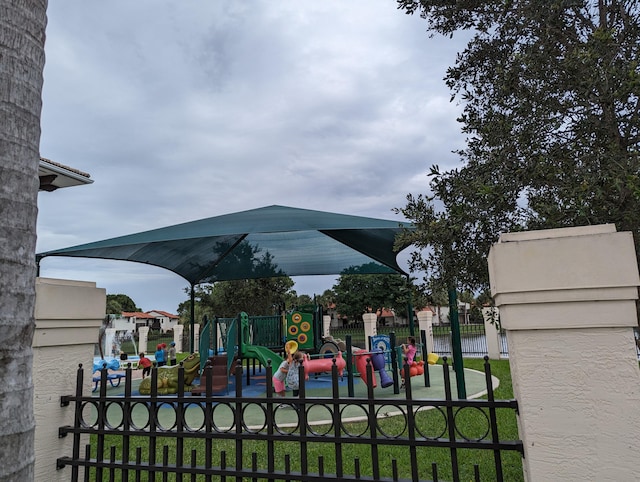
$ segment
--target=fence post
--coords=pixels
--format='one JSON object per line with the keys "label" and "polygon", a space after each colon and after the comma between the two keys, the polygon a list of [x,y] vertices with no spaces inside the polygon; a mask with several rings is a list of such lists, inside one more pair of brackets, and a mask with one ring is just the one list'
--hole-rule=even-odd
{"label": "fence post", "polygon": [[632,232],[616,232],[613,224],[504,234],[491,249],[488,259],[491,288],[507,337],[514,392],[519,408],[519,428],[525,451],[524,468],[526,481],[573,480],[631,480],[637,473],[637,451],[640,446],[640,373],[632,328],[637,325],[636,301],[640,282]]}
{"label": "fence post", "polygon": [[501,350],[500,335],[498,327],[498,316],[499,310],[495,307],[489,307],[487,308],[482,308],[482,312],[484,323],[485,334],[489,359],[501,360]]}
{"label": "fence post", "polygon": [[[74,405],[61,407],[60,397],[76,393],[76,373],[80,363],[85,367],[85,374],[90,375],[93,370],[94,347],[98,342],[99,330],[106,313],[106,290],[96,287],[96,283],[45,278],[36,278],[36,304],[35,311],[36,327],[33,340],[33,384],[36,427],[35,432],[35,480],[70,481],[71,467],[56,470],[56,460],[60,457],[72,455],[72,436],[58,438],[58,427],[74,424]],[[83,391],[89,393],[91,389],[91,376],[86,376]],[[88,444],[88,436],[84,442]]]}

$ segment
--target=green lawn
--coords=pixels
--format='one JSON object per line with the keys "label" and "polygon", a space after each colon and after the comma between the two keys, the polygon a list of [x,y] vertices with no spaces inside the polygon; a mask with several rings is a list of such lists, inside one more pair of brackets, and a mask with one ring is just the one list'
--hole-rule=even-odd
{"label": "green lawn", "polygon": [[[457,451],[461,480],[473,480],[475,464],[479,465],[480,480],[491,481],[496,479],[494,468],[494,453],[490,450],[466,449]],[[450,450],[446,448],[428,448],[419,450],[419,463],[426,473],[421,474],[421,479],[432,478],[431,463],[438,465],[438,477],[442,480],[451,480]],[[396,459],[400,478],[410,478],[409,450],[405,447],[378,444],[378,459],[384,472],[391,466],[392,460]],[[335,453],[334,444],[315,442],[307,445],[305,452],[309,461],[309,472],[318,472],[319,457],[322,457],[325,473],[335,473]],[[371,464],[366,462],[371,456],[371,446],[345,443],[343,449],[346,470],[352,467],[356,458],[360,459],[362,475],[371,475]],[[276,468],[283,469],[285,455],[290,454],[291,471],[300,470],[301,445],[297,442],[275,442],[274,460]],[[496,399],[513,399],[511,378],[508,361],[491,361],[492,374],[500,379],[500,386],[494,391]],[[466,409],[455,420],[464,427],[464,434],[471,437],[484,433],[486,429],[486,416],[473,409]],[[519,453],[502,451],[504,481],[517,482],[523,480],[522,463]],[[267,461],[266,441],[243,440],[243,467],[251,467],[252,452],[256,454],[258,467],[266,467]],[[518,440],[516,416],[512,410],[498,410],[497,420],[501,440]],[[227,465],[235,465],[236,442],[232,440],[214,439],[212,453],[213,465],[219,465],[223,452]],[[420,427],[427,427],[428,433],[440,433],[443,429],[443,417],[433,410],[418,413]],[[384,433],[402,436],[407,433],[403,417],[392,417],[379,421],[379,427]],[[169,437],[157,437],[156,460],[162,460],[165,445],[170,463],[175,462],[176,440]],[[190,456],[192,449],[197,455],[196,464],[201,465],[205,463],[204,441],[185,439],[185,457]],[[131,437],[131,457],[135,459],[135,447],[140,446],[142,460],[148,460],[148,437]],[[367,432],[367,422],[346,423],[344,429],[352,434]],[[465,367],[483,371],[484,360],[479,359],[464,359]],[[114,444],[117,458],[121,458],[122,444],[121,437],[108,438],[106,446]],[[323,433],[324,427],[314,427],[315,433]],[[171,475],[167,480],[177,480]],[[92,446],[97,444],[92,437]]]}

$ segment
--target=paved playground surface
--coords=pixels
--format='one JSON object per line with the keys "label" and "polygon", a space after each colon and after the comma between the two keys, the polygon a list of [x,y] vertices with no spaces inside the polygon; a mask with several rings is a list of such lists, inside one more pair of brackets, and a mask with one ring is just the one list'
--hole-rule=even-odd
{"label": "paved playground surface", "polygon": [[[246,371],[243,377],[242,396],[248,400],[242,407],[244,424],[250,427],[259,427],[265,424],[266,370],[257,368],[255,375],[252,368],[249,385],[247,385]],[[411,377],[411,395],[413,399],[427,400],[431,399],[440,400],[445,398],[443,366],[435,365],[429,368],[430,387],[425,387],[425,380],[423,376]],[[228,393],[215,393],[213,412],[216,426],[225,431],[233,424],[236,403],[229,399],[235,395],[236,390],[234,377],[230,377]],[[398,394],[394,394],[394,387],[381,388],[379,376],[376,372],[377,387],[372,390],[376,406],[380,407],[379,416],[391,416],[400,408],[393,405],[394,400],[407,399],[406,389],[400,389]],[[297,412],[290,406],[278,406],[283,402],[289,402],[296,400],[288,390],[284,399],[274,397],[275,419],[278,426],[297,425],[298,421]],[[306,398],[332,397],[332,382],[329,374],[316,377],[312,374],[306,384]],[[474,370],[465,369],[465,378],[467,398],[478,398],[486,393],[485,374]],[[176,414],[174,400],[175,396],[168,395],[163,397],[167,401],[158,410],[158,421],[161,427],[169,429],[175,424]],[[187,407],[185,414],[185,419],[188,426],[196,430],[204,421],[204,411],[199,403],[205,400],[202,396],[186,397],[193,398],[194,404]],[[326,406],[318,404],[307,407],[307,418],[310,425],[328,423],[331,417],[331,413]],[[147,404],[141,403],[132,412],[133,423],[139,427],[143,427],[148,423],[149,415]],[[345,406],[341,413],[343,419],[355,421],[366,417],[366,412],[357,406]],[[367,385],[358,377],[354,377],[354,398],[367,399]],[[339,397],[345,399],[349,396],[347,376],[339,380],[338,389]],[[122,396],[124,392],[124,382],[118,387],[107,387],[107,396]],[[107,412],[111,423],[117,424],[121,412],[113,407]],[[139,395],[138,389],[141,379],[132,379],[132,391],[134,396]],[[455,372],[449,368],[452,389],[455,394],[456,388]],[[498,386],[499,382],[494,376],[493,381],[494,389]]]}

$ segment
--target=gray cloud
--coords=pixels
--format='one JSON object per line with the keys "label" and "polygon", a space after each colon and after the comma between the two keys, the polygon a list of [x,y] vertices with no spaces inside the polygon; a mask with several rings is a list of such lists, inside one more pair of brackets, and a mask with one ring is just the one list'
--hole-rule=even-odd
{"label": "gray cloud", "polygon": [[[463,137],[455,120],[460,113],[442,79],[462,41],[427,37],[422,19],[397,12],[394,2],[379,0],[300,2],[291,0],[244,2],[150,1],[96,3],[72,0],[50,3],[47,35],[41,155],[92,174],[93,185],[39,194],[38,251],[43,251],[231,212],[275,204],[398,220],[390,209],[403,206],[406,194],[426,191],[429,165],[452,166],[458,162],[451,151],[462,146]],[[125,263],[50,258],[43,262],[42,276],[94,280],[111,293],[128,293],[144,310],[159,309],[175,312],[186,283],[169,272]],[[325,277],[298,280],[298,292],[319,293],[332,285]]]}

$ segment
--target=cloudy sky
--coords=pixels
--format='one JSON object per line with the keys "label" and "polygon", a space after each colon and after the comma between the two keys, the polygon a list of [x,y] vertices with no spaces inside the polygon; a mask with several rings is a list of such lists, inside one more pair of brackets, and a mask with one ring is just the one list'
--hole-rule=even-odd
{"label": "cloudy sky", "polygon": [[[361,216],[402,220],[390,210],[404,205],[407,193],[426,193],[429,165],[452,166],[459,162],[451,152],[465,141],[456,119],[462,108],[452,102],[442,79],[462,45],[461,39],[428,38],[423,20],[400,13],[393,0],[254,1],[122,0],[106,2],[67,0],[49,3],[42,122],[41,155],[90,174],[94,184],[39,194],[38,252],[80,244],[175,224],[274,204]],[[176,313],[178,304],[186,299],[187,282],[169,271],[133,263],[50,257],[42,261],[41,276],[95,281],[109,293],[126,293],[144,310],[160,309]],[[297,293],[311,295],[332,287],[334,277],[295,277]]]}

